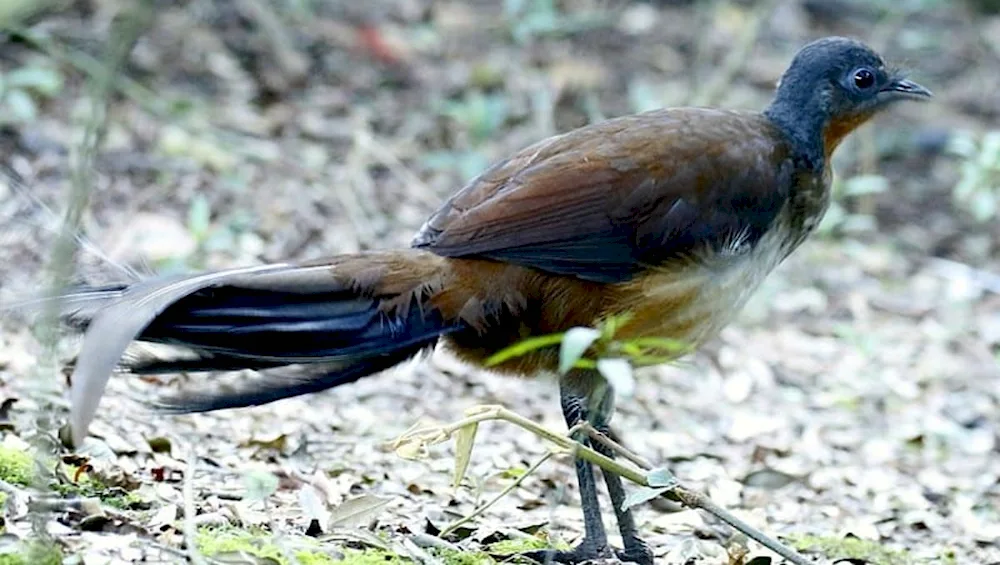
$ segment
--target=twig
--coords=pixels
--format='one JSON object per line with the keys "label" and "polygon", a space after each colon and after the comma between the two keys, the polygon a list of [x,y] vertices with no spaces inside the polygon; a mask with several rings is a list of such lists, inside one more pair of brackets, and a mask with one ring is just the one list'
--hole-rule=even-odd
{"label": "twig", "polygon": [[589,422],[584,422],[581,427],[582,431],[586,432],[591,439],[600,443],[641,468],[648,469],[653,468],[652,464],[637,454],[629,450],[595,428]]}
{"label": "twig", "polygon": [[[518,487],[544,463],[555,454],[551,451],[534,463],[522,474],[518,478],[489,501],[478,507],[471,513],[454,522],[445,528],[439,535],[443,537],[452,532],[462,525],[479,516],[501,499]],[[581,422],[569,429],[566,434],[568,437],[572,437],[579,431],[584,430],[589,424],[585,422]]]}
{"label": "twig", "polygon": [[483,514],[487,510],[511,492],[522,484],[525,479],[536,471],[540,466],[551,458],[554,453],[550,451],[540,458],[533,464],[522,474],[509,485],[488,501],[478,507],[470,513],[453,522],[440,532],[440,537],[444,537],[453,532],[463,525]]}
{"label": "twig", "polygon": [[[509,422],[553,443],[577,457],[599,466],[605,471],[613,473],[641,486],[652,488],[645,472],[652,467],[643,460],[642,470],[618,462],[576,441],[569,436],[548,429],[501,406],[480,406],[467,412],[468,417],[449,425],[415,430],[401,437],[396,443],[397,447],[414,442],[419,442],[421,446],[431,445],[448,441],[455,432],[469,425],[491,420],[501,420]],[[705,495],[687,488],[678,483],[670,486],[661,496],[676,500],[688,507],[704,510],[795,565],[810,565],[809,561],[790,548],[773,539],[714,503]],[[641,459],[604,435],[602,442],[631,461]]]}
{"label": "twig", "polygon": [[[762,533],[716,504],[705,495],[678,484],[672,487],[661,495],[679,502],[686,506],[705,510],[783,557],[797,564],[801,558],[789,549]],[[645,470],[651,470],[653,465],[638,455],[616,442],[587,423],[583,428],[592,440],[597,441],[611,449],[618,454]]]}
{"label": "twig", "polygon": [[636,469],[609,458],[563,434],[551,430],[501,406],[491,405],[478,407],[468,411],[469,416],[457,422],[444,426],[418,429],[403,436],[396,442],[397,447],[413,442],[423,445],[432,445],[449,440],[454,433],[466,426],[492,420],[501,420],[509,422],[555,444],[566,452],[588,461],[640,485],[648,486],[645,474]]}
{"label": "twig", "polygon": [[[91,106],[91,114],[84,126],[83,138],[74,149],[69,192],[60,232],[53,246],[47,269],[49,273],[49,296],[54,299],[47,304],[37,325],[38,334],[47,354],[32,383],[31,392],[38,406],[34,415],[34,434],[32,441],[38,454],[51,451],[53,439],[49,432],[53,427],[53,415],[58,413],[50,399],[59,386],[54,368],[58,338],[58,321],[60,306],[55,298],[61,294],[72,273],[83,216],[88,206],[93,183],[93,163],[106,127],[107,114],[117,75],[140,36],[150,23],[151,13],[147,7],[137,3],[133,9],[124,11],[114,20],[102,65],[88,83]],[[45,512],[31,511],[30,517],[33,533],[40,539],[47,538],[47,517]],[[33,485],[43,494],[50,487],[37,475]]]}

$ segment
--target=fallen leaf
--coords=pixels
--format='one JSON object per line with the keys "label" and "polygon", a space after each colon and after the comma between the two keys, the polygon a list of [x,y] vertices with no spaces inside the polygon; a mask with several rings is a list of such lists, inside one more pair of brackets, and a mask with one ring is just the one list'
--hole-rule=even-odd
{"label": "fallen leaf", "polygon": [[801,480],[799,477],[773,469],[767,468],[751,472],[744,477],[741,481],[745,486],[772,490],[776,490],[794,482]]}
{"label": "fallen leaf", "polygon": [[460,428],[456,433],[455,438],[456,448],[454,473],[452,483],[452,488],[458,488],[466,474],[469,465],[478,427],[478,423],[472,423]]}
{"label": "fallen leaf", "polygon": [[348,527],[359,525],[369,521],[383,509],[391,500],[370,494],[366,494],[359,497],[345,501],[331,510],[328,529]]}

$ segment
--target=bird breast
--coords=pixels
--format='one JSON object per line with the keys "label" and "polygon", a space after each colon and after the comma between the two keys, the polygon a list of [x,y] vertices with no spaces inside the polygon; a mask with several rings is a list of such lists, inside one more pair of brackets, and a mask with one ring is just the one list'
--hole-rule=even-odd
{"label": "bird breast", "polygon": [[653,336],[674,339],[690,347],[696,347],[716,335],[736,316],[769,273],[801,242],[802,237],[779,217],[779,221],[752,246],[745,243],[737,236],[721,251],[707,251],[700,256],[685,259],[682,265],[672,264],[656,269],[635,281],[627,293],[632,297],[619,303],[619,311],[628,311],[633,315],[618,335],[622,338]]}

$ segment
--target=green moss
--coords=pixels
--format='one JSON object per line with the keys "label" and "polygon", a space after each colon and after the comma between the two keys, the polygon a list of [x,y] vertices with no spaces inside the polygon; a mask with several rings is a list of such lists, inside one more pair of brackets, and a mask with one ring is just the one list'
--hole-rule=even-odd
{"label": "green moss", "polygon": [[0,565],[61,565],[63,558],[62,550],[59,546],[52,543],[35,541],[23,544],[17,553],[12,553],[0,554]]}
{"label": "green moss", "polygon": [[4,446],[0,446],[0,479],[12,484],[27,486],[32,482],[34,469],[32,456],[25,451],[18,449]]}
{"label": "green moss", "polygon": [[[196,541],[199,551],[203,554],[210,557],[214,555],[227,553],[242,552],[264,559],[272,560],[282,565],[292,565],[283,550],[273,540],[272,536],[268,533],[259,529],[247,530],[242,530],[231,528],[206,527],[199,530]],[[298,549],[290,550],[299,564],[304,565],[331,565],[335,563],[341,563],[322,551],[313,551]],[[303,538],[308,544],[316,544],[314,540]],[[386,560],[380,563],[391,563]]]}
{"label": "green moss", "polygon": [[450,550],[436,550],[433,554],[447,565],[495,565],[496,561],[484,553],[480,552],[470,552]]}
{"label": "green moss", "polygon": [[98,498],[103,504],[122,510],[149,509],[149,504],[138,492],[125,490],[117,486],[109,487],[93,475],[86,472],[78,474],[78,468],[67,464],[62,471],[68,477],[76,478],[76,482],[60,482],[52,485],[52,489],[64,496],[77,496],[87,498]]}
{"label": "green moss", "polygon": [[813,536],[795,536],[788,539],[797,550],[822,554],[826,557],[832,559],[852,559],[863,560],[874,565],[906,565],[913,562],[905,551],[890,549],[876,542],[853,537]]}
{"label": "green moss", "polygon": [[138,509],[149,505],[136,491],[106,497],[102,495],[101,500],[108,505],[123,510]]}
{"label": "green moss", "polygon": [[107,489],[104,485],[87,472],[80,472],[78,467],[70,465],[65,465],[62,469],[63,474],[76,482],[62,482],[52,485],[52,489],[64,496],[77,496],[89,498],[101,498],[101,496]]}
{"label": "green moss", "polygon": [[535,550],[556,548],[554,549],[568,549],[568,547],[554,547],[546,536],[540,535],[531,536],[519,539],[511,539],[499,541],[492,544],[488,547],[488,552],[493,554],[502,555],[511,555]]}
{"label": "green moss", "polygon": [[297,551],[293,553],[299,565],[330,565],[337,562],[332,557],[325,553],[305,551]]}

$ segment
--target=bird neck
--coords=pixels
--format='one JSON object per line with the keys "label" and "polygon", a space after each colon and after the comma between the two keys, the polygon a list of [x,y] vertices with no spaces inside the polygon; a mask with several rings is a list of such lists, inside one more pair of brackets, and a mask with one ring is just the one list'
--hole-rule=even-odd
{"label": "bird neck", "polygon": [[805,91],[805,95],[795,95],[780,91],[763,114],[792,141],[792,145],[800,156],[806,159],[815,170],[822,170],[825,165],[827,155],[824,136],[828,123],[827,113],[822,110],[822,104],[811,91]]}

